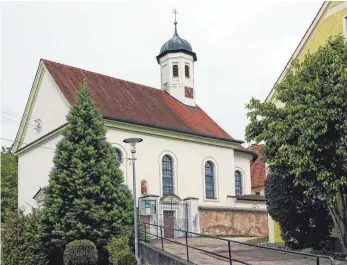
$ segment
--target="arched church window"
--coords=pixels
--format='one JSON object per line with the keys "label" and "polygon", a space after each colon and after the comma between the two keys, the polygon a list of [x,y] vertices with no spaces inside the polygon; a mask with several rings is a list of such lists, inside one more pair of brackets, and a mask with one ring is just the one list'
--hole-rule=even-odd
{"label": "arched church window", "polygon": [[211,161],[207,161],[205,164],[205,190],[206,198],[208,199],[212,199],[216,198],[215,189],[215,170],[214,165]]}
{"label": "arched church window", "polygon": [[170,194],[174,194],[173,172],[173,161],[172,157],[168,155],[164,155],[162,159],[162,180],[163,190],[163,194],[167,195]]}
{"label": "arched church window", "polygon": [[236,170],[235,173],[235,194],[236,196],[240,196],[243,195],[243,180],[242,173],[238,170]]}
{"label": "arched church window", "polygon": [[190,77],[189,65],[185,65],[185,77],[188,78]]}
{"label": "arched church window", "polygon": [[122,152],[119,148],[115,148],[115,154],[116,160],[119,166],[120,165],[121,165],[123,160],[122,153]]}
{"label": "arched church window", "polygon": [[178,65],[176,64],[174,65],[173,66],[173,77],[178,77]]}

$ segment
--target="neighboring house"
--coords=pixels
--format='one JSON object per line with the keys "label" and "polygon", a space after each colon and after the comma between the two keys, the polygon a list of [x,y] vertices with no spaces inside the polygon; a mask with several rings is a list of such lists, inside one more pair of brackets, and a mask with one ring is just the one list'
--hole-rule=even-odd
{"label": "neighboring house", "polygon": [[[331,36],[336,36],[340,34],[347,38],[347,1],[325,1],[319,10],[317,14],[288,62],[265,100],[268,102],[273,102],[278,105],[282,104],[276,98],[276,93],[275,86],[282,81],[291,63],[294,59],[303,60],[306,54],[316,52],[320,46],[324,45]],[[269,225],[270,229],[269,233],[271,242],[276,242],[282,241],[278,224],[269,219]]]}
{"label": "neighboring house", "polygon": [[[124,174],[124,182],[132,189],[132,167],[128,161],[131,155],[129,146],[123,143],[124,139],[131,137],[143,138],[143,142],[137,145],[137,197],[153,198],[141,205],[141,214],[150,216],[153,210],[157,215],[157,221],[170,222],[165,216],[179,220],[182,209],[171,208],[182,204],[184,199],[198,207],[203,231],[213,234],[224,233],[262,235],[267,235],[267,222],[266,211],[252,211],[259,201],[242,202],[242,207],[237,204],[243,195],[251,194],[251,184],[250,163],[257,158],[257,154],[242,147],[242,141],[233,138],[199,107],[196,102],[196,96],[199,88],[195,86],[195,76],[194,67],[197,57],[189,42],[179,37],[175,22],[175,32],[173,37],[163,45],[156,59],[160,67],[161,88],[158,89],[47,60],[41,59],[29,98],[13,148],[18,158],[19,196],[19,205],[29,209],[29,205],[38,206],[43,196],[41,188],[48,184],[49,174],[53,166],[52,160],[57,142],[62,138],[61,132],[66,126],[66,115],[75,102],[80,83],[86,81],[95,104],[101,111],[107,130],[107,139],[116,148],[116,157]],[[244,214],[239,208],[247,208],[250,222],[242,222]],[[199,227],[199,215],[195,214],[190,221]],[[219,232],[218,223],[223,224],[226,232]],[[225,211],[229,213],[230,222],[222,216]],[[165,208],[170,201],[171,207]],[[259,205],[265,205],[262,200]]]}
{"label": "neighboring house", "polygon": [[266,177],[266,164],[263,160],[263,157],[262,150],[264,146],[263,144],[252,144],[248,149],[258,154],[258,158],[253,162],[251,164],[251,188],[252,194],[264,196],[264,189]]}

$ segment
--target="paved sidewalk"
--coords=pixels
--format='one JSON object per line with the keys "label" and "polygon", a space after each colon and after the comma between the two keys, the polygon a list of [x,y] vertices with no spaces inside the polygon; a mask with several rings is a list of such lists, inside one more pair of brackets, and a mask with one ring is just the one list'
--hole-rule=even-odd
{"label": "paved sidewalk", "polygon": [[[231,248],[232,258],[254,265],[316,265],[316,259],[301,256],[263,249],[242,245],[235,243],[231,243]],[[189,238],[188,241],[189,246],[192,246],[212,252],[222,256],[228,257],[229,255],[227,242],[210,238],[202,238]],[[197,250],[189,248],[189,257],[190,261],[198,265],[228,265],[230,264],[228,260],[220,257]],[[187,259],[186,248],[187,247],[164,240],[164,250],[181,257]],[[249,237],[241,237],[237,238],[229,238],[242,243],[252,238]],[[331,261],[321,259],[319,265],[329,265]],[[178,239],[169,239],[180,243],[185,244],[185,238],[180,238]],[[160,240],[153,243],[156,247],[161,248],[161,242]],[[235,261],[231,264],[236,265],[243,264]]]}

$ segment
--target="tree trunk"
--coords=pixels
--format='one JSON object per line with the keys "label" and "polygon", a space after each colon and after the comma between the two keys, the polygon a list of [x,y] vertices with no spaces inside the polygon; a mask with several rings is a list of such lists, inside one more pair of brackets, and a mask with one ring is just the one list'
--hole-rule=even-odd
{"label": "tree trunk", "polygon": [[347,246],[347,197],[343,196],[343,195],[341,192],[342,208],[343,224],[344,238],[344,239],[346,243]]}
{"label": "tree trunk", "polygon": [[[332,206],[327,201],[327,206],[330,214],[333,220],[334,226],[336,229],[338,238],[341,244],[343,253],[347,253],[347,244],[346,239],[343,235],[339,222],[340,222],[339,219],[340,219],[337,215],[336,217],[336,213]],[[346,229],[346,225],[344,228],[344,233]]]}

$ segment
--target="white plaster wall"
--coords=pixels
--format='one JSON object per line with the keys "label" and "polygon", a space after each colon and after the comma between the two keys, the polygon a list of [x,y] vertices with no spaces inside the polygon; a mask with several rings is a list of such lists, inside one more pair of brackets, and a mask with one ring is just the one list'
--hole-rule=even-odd
{"label": "white plaster wall", "polygon": [[243,208],[260,209],[267,209],[265,202],[249,201],[240,201],[238,200],[235,205],[236,208]]}
{"label": "white plaster wall", "polygon": [[[183,103],[187,105],[194,106],[196,105],[196,92],[194,84],[194,61],[192,56],[184,53],[169,53],[160,59],[161,73],[162,81],[161,79],[162,85],[161,84],[162,89],[166,89],[168,93]],[[193,88],[194,94],[194,98],[185,98],[185,86]],[[173,77],[173,65],[177,63],[178,65],[179,73],[178,77]],[[190,73],[190,77],[188,78],[185,77],[185,65],[189,63]],[[163,72],[163,66],[166,64],[167,70]],[[163,83],[167,82],[166,87]]]}
{"label": "white plaster wall", "polygon": [[[147,180],[148,184],[148,193],[162,196],[161,167],[161,159],[165,154],[169,154],[174,159],[174,177],[175,193],[182,199],[189,197],[195,197],[199,199],[199,205],[212,206],[231,206],[226,195],[234,195],[234,161],[237,169],[241,170],[244,175],[244,186],[245,194],[249,194],[251,189],[250,184],[249,174],[250,169],[249,156],[240,156],[237,152],[234,160],[234,151],[232,149],[217,147],[195,143],[151,136],[142,134],[109,129],[107,135],[108,140],[116,147],[120,148],[123,153],[123,162],[120,168],[123,170],[125,182],[132,191],[132,166],[128,159],[131,154],[129,145],[124,143],[123,140],[130,137],[138,137],[143,138],[143,142],[137,145],[136,175],[137,181],[137,196],[140,197],[140,184],[142,180]],[[19,206],[23,205],[28,208],[27,203],[33,206],[37,206],[33,198],[38,189],[47,185],[49,174],[53,166],[52,159],[55,151],[41,147],[54,148],[61,136],[59,136],[18,156],[19,192]],[[205,199],[204,174],[204,162],[211,159],[215,164],[216,190],[217,198],[209,200]]]}
{"label": "white plaster wall", "polygon": [[229,196],[228,199],[228,206],[230,207],[246,209],[267,209],[265,201],[258,201],[242,200],[238,200]]}
{"label": "white plaster wall", "polygon": [[37,96],[30,118],[29,124],[34,125],[34,119],[41,119],[41,130],[37,131],[30,127],[26,127],[26,131],[25,136],[23,142],[25,143],[20,146],[20,148],[33,141],[39,138],[62,125],[66,122],[65,117],[69,110],[69,106],[66,100],[63,96],[60,91],[56,86],[52,78],[46,69],[43,75]]}
{"label": "white plaster wall", "polygon": [[[240,170],[243,176],[243,195],[247,194],[251,194],[251,183],[250,168],[250,164],[249,155],[243,154],[245,153],[235,152],[235,162],[234,166],[235,170]],[[233,193],[230,195],[235,195],[235,182],[233,185]],[[234,178],[234,174],[233,172],[233,176]]]}
{"label": "white plaster wall", "polygon": [[254,187],[256,188],[252,188],[252,194],[256,194],[256,192],[260,192],[258,193],[262,196],[265,196],[264,187]]}
{"label": "white plaster wall", "polygon": [[[169,154],[174,160],[174,178],[175,192],[180,198],[193,197],[199,198],[199,205],[218,206],[228,206],[227,195],[234,195],[234,151],[229,149],[170,139],[155,137],[138,133],[125,132],[113,129],[109,129],[107,136],[110,142],[115,143],[126,151],[124,157],[130,157],[130,146],[123,143],[123,139],[131,137],[138,137],[143,138],[143,142],[137,145],[136,175],[137,181],[137,196],[140,196],[140,184],[142,180],[146,180],[148,184],[147,193],[162,196],[161,169],[161,159],[165,154]],[[204,194],[204,160],[216,161],[216,192],[218,196],[216,200],[206,200]],[[245,181],[244,188],[246,193],[250,194],[251,189],[250,184],[250,169],[249,156],[237,156],[237,168],[242,170],[245,175]],[[132,191],[132,167],[128,161],[125,165],[124,171],[127,184]]]}
{"label": "white plaster wall", "polygon": [[18,155],[18,205],[19,207],[23,206],[26,211],[30,210],[32,205],[34,208],[39,206],[33,197],[41,187],[45,187],[48,183],[49,178],[49,174],[53,166],[54,149],[56,148],[56,143],[60,140],[62,136],[58,136],[34,148],[27,152]]}

